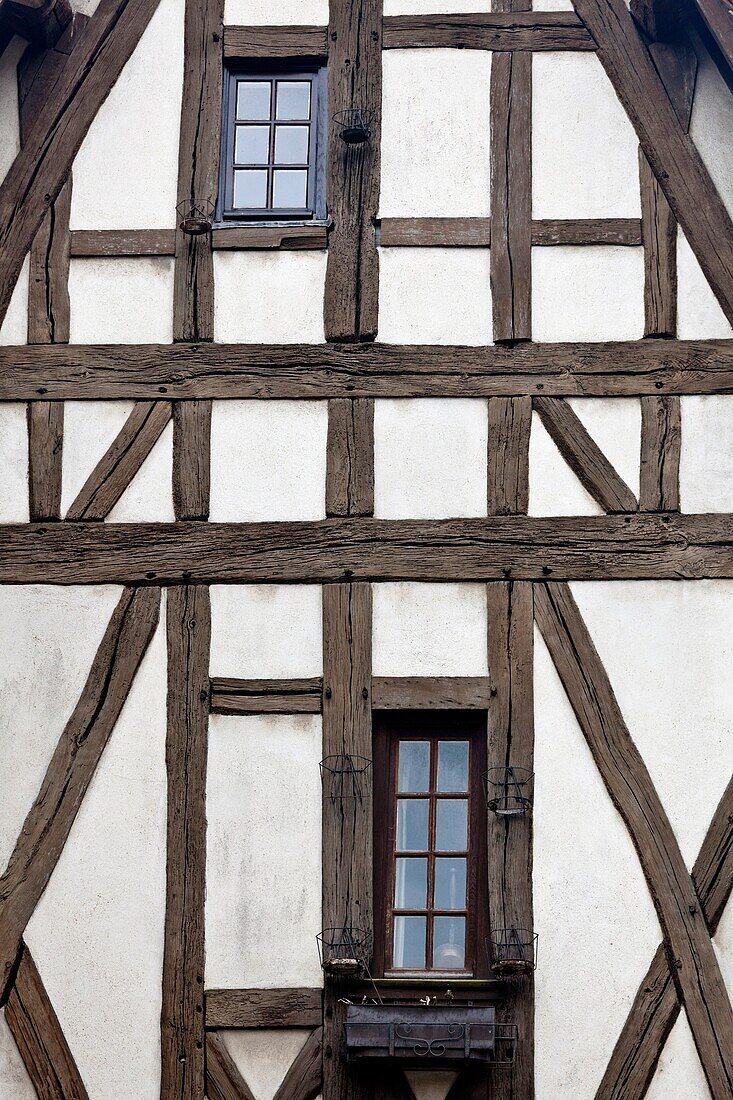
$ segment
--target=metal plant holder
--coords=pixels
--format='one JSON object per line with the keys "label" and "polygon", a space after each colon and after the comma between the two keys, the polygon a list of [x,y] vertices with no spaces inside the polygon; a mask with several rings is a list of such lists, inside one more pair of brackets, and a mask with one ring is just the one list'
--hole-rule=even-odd
{"label": "metal plant holder", "polygon": [[504,768],[500,767],[489,769],[485,779],[487,806],[493,813],[500,817],[515,817],[527,814],[531,808],[533,799],[534,773],[525,768],[509,766]]}
{"label": "metal plant holder", "polygon": [[487,941],[487,947],[491,969],[496,976],[509,978],[525,976],[537,968],[537,953],[538,935],[530,929],[512,927],[510,928],[494,929]]}
{"label": "metal plant holder", "polygon": [[358,107],[338,112],[332,117],[341,138],[348,145],[360,145],[366,143],[371,136],[371,126],[374,115],[373,111]]}
{"label": "metal plant holder", "polygon": [[211,231],[215,208],[215,204],[209,200],[196,204],[187,200],[178,204],[176,208],[181,231],[185,234],[191,236],[198,236],[206,234]]}
{"label": "metal plant holder", "polygon": [[325,973],[338,977],[359,976],[367,970],[371,948],[371,937],[366,931],[353,927],[346,926],[324,929],[316,937],[318,945],[320,964]]}
{"label": "metal plant holder", "polygon": [[368,793],[369,786],[368,782],[372,761],[367,758],[355,755],[330,755],[319,763],[324,792],[334,804],[355,801],[362,802]]}
{"label": "metal plant holder", "polygon": [[347,1060],[354,1062],[373,1062],[386,1060],[406,1066],[462,1067],[469,1063],[482,1063],[493,1067],[512,1065],[517,1037],[517,1026],[510,1023],[497,1023],[495,1006],[454,1005],[441,1006],[392,1003],[388,1004],[348,1004],[346,1012],[346,1044]]}

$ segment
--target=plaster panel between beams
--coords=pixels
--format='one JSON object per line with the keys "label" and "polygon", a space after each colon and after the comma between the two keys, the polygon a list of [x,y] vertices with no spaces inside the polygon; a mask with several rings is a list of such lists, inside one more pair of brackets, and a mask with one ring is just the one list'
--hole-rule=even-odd
{"label": "plaster panel between beams", "polygon": [[74,161],[71,218],[71,229],[159,229],[175,227],[178,165],[178,152],[183,74],[184,0],[161,0],[140,41],[91,125]]}
{"label": "plaster panel between beams", "polygon": [[133,682],[130,693],[95,774],[49,884],[29,924],[26,937],[90,1096],[112,1100],[158,1100],[160,1087],[160,1025],[166,881],[166,657],[164,600],[159,625]]}
{"label": "plaster panel between beams", "polygon": [[4,1014],[0,1011],[0,1094],[8,1100],[37,1100],[37,1094],[26,1070],[13,1036],[7,1023]]}
{"label": "plaster panel between beams", "polygon": [[261,678],[267,679],[316,677],[322,675],[322,594],[320,585],[255,585],[239,586],[213,585],[210,590],[212,614],[211,675],[218,677]]}
{"label": "plaster panel between beams", "polygon": [[485,345],[493,343],[489,250],[461,248],[393,248],[380,250],[379,341],[388,343]]}
{"label": "plaster panel between beams", "polygon": [[489,216],[490,207],[489,98],[491,56],[490,52],[441,49],[387,50],[383,55],[380,217]]}
{"label": "plaster panel between beams", "polygon": [[535,706],[534,917],[539,936],[540,965],[536,975],[536,1095],[567,1100],[586,1100],[595,1093],[638,988],[662,935],[632,841],[606,791],[539,631],[535,631]]}
{"label": "plaster panel between beams", "polygon": [[641,432],[641,404],[637,398],[569,398],[569,404],[595,442],[638,499],[639,492]]}
{"label": "plaster panel between beams", "polygon": [[687,1100],[710,1100],[711,1095],[703,1072],[686,1016],[683,1010],[678,1017],[666,1042],[654,1075],[646,1094],[646,1100],[670,1100],[680,1098]]}
{"label": "plaster panel between beams", "polygon": [[375,515],[384,518],[437,518],[487,515],[487,443],[488,421],[486,400],[473,399],[409,399],[405,400],[376,400],[375,405]]}
{"label": "plaster panel between beams", "polygon": [[224,25],[280,25],[293,24],[326,26],[329,21],[329,9],[328,0],[225,0]]}
{"label": "plaster panel between beams", "polygon": [[228,252],[214,252],[215,294],[215,339],[220,342],[265,343],[320,343],[324,341],[323,302],[327,256],[325,251],[300,252],[278,251]]}
{"label": "plaster panel between beams", "polygon": [[730,474],[733,469],[733,397],[726,395],[687,396],[681,399],[682,421],[682,440],[680,470],[681,511],[692,513],[733,512],[733,479]]}
{"label": "plaster panel between beams", "polygon": [[137,257],[132,259],[108,258],[71,260],[69,278],[70,310],[70,340],[71,344],[118,343],[172,343],[173,287],[173,259],[165,257]]}
{"label": "plaster panel between beams", "polygon": [[603,515],[602,509],[581,483],[565,461],[536,412],[533,412],[529,451],[529,501],[528,514],[532,516],[591,515]]}
{"label": "plaster panel between beams", "polygon": [[309,1029],[256,1029],[224,1031],[223,1036],[225,1045],[252,1092],[256,1100],[272,1100],[289,1069],[310,1035]]}
{"label": "plaster panel between beams", "polygon": [[733,328],[727,319],[681,229],[678,232],[677,258],[678,270],[678,335],[680,339],[730,339],[733,335]]}
{"label": "plaster panel between beams", "polygon": [[27,256],[22,267],[11,297],[5,317],[0,327],[0,345],[23,345],[27,343],[28,329],[29,260]]}
{"label": "plaster panel between beams", "polygon": [[20,149],[20,131],[18,97],[17,65],[26,48],[24,40],[16,36],[0,56],[0,182],[2,181]]}
{"label": "plaster panel between beams", "polygon": [[485,586],[480,584],[460,583],[437,584],[405,582],[373,584],[373,671],[376,676],[483,676],[488,675],[487,658],[487,607]]}
{"label": "plaster panel between beams", "polygon": [[729,212],[733,216],[733,96],[711,57],[700,43],[698,53],[699,61],[692,112],[690,133],[719,193]]}
{"label": "plaster panel between beams", "polygon": [[543,52],[533,54],[533,218],[574,218],[641,217],[638,164],[638,138],[598,58],[593,53],[571,52]]}
{"label": "plaster panel between beams", "polygon": [[532,295],[533,335],[535,340],[551,342],[576,341],[584,342],[634,340],[643,338],[644,329],[644,257],[642,248],[619,246],[557,246],[551,248],[536,247],[532,249]]}
{"label": "plaster panel between beams", "polygon": [[218,401],[213,404],[211,459],[211,497],[210,520],[215,521],[314,520],[325,518],[326,449],[328,420],[327,402],[271,401]]}
{"label": "plaster panel between beams", "polygon": [[28,450],[28,442],[26,406],[18,403],[0,404],[0,468],[2,475],[0,482],[0,523],[21,523],[29,521]]}
{"label": "plaster panel between beams", "polygon": [[318,764],[322,754],[321,716],[260,716],[243,718],[214,715],[210,716],[207,799],[206,985],[210,988],[320,986],[322,979],[315,938],[321,927],[321,785]]}

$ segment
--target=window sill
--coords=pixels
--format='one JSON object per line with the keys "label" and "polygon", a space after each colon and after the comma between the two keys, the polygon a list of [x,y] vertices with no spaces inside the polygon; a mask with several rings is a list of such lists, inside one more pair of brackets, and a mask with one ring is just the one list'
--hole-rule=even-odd
{"label": "window sill", "polygon": [[330,220],[312,220],[307,222],[289,222],[228,225],[217,224],[212,230],[212,248],[216,251],[269,250],[326,250],[328,243],[328,231]]}
{"label": "window sill", "polygon": [[[373,998],[375,986],[385,1000],[418,1000],[427,996],[436,997],[441,1004],[458,1003],[488,1004],[505,1000],[508,988],[507,983],[497,978],[481,979],[433,975],[427,976],[408,976],[375,978],[371,981],[359,981],[349,985],[349,996]],[[452,999],[446,999],[447,989],[452,993]]]}

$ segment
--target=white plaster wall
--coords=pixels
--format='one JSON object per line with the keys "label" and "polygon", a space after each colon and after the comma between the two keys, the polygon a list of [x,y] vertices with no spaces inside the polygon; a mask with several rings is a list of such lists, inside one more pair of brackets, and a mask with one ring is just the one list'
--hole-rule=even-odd
{"label": "white plaster wall", "polygon": [[731,397],[718,395],[685,397],[681,398],[682,420],[682,440],[680,470],[680,488],[681,508],[683,512],[728,512],[733,510],[733,407]]}
{"label": "white plaster wall", "polygon": [[88,790],[55,871],[27,929],[26,937],[90,1096],[106,1100],[156,1100],[160,1091],[160,1023],[165,903],[166,800],[165,744],[166,728],[166,669],[165,606],[163,601],[159,626],[134,680],[128,698]]}
{"label": "white plaster wall", "polygon": [[297,520],[325,518],[326,445],[328,412],[326,402],[284,401],[253,401],[214,401],[212,419],[211,490],[210,520],[220,521]]}
{"label": "white plaster wall", "polygon": [[393,248],[380,250],[379,341],[390,343],[418,343],[484,345],[492,343],[492,314],[488,250],[456,248]]}
{"label": "white plaster wall", "polygon": [[491,0],[384,0],[383,11],[385,16],[404,14],[441,14],[473,12],[491,12]]}
{"label": "white plaster wall", "polygon": [[329,16],[328,0],[225,0],[224,17],[225,25],[295,24],[316,25],[327,25]]}
{"label": "white plaster wall", "polygon": [[236,586],[215,585],[210,588],[212,613],[211,675],[222,677],[261,678],[294,678],[320,676],[322,671],[322,630],[321,589],[320,585],[258,585]]}
{"label": "white plaster wall", "polygon": [[255,1100],[272,1100],[285,1075],[310,1035],[308,1030],[300,1029],[284,1030],[257,1029],[240,1031],[227,1031],[223,1033],[224,1043],[254,1095]]}
{"label": "white plaster wall", "polygon": [[375,515],[386,518],[434,518],[485,515],[487,510],[487,434],[488,422],[486,401],[474,399],[411,399],[407,400],[376,400],[375,405]]}
{"label": "white plaster wall", "polygon": [[132,480],[117,504],[111,510],[107,519],[111,522],[173,522],[175,518],[172,493],[172,472],[173,426],[170,422],[157,441],[138,472]]}
{"label": "white plaster wall", "polygon": [[285,343],[319,343],[324,341],[323,316],[323,295],[327,257],[325,251],[225,252],[214,252],[215,292],[215,340],[223,342]]}
{"label": "white plaster wall", "polygon": [[568,402],[591,436],[635,495],[639,494],[641,428],[641,402],[635,398],[570,398]]}
{"label": "white plaster wall", "polygon": [[644,332],[644,288],[643,249],[634,247],[616,246],[554,246],[532,248],[532,278],[533,336],[536,341],[607,341],[640,339]]}
{"label": "white plaster wall", "polygon": [[402,582],[373,584],[373,673],[380,676],[487,675],[487,614],[485,585],[469,583],[450,583],[442,584]]}
{"label": "white plaster wall", "polygon": [[178,150],[183,72],[183,34],[184,0],[161,0],[138,45],[89,129],[74,162],[71,216],[71,228],[99,229],[166,228],[175,227],[178,165]]}
{"label": "white plaster wall", "polygon": [[19,117],[17,75],[17,64],[26,47],[24,40],[16,36],[7,47],[0,58],[0,182],[4,178],[20,147]]}
{"label": "white plaster wall", "polygon": [[585,1100],[594,1095],[639,986],[661,936],[650,895],[626,829],[606,792],[541,636],[535,631],[535,721],[534,894],[535,928],[539,932],[538,965],[536,976],[536,1094],[543,1100]]}
{"label": "white plaster wall", "polygon": [[568,466],[539,418],[538,414],[533,412],[529,451],[529,503],[528,514],[534,516],[587,515],[601,515],[602,510]]}
{"label": "white plaster wall", "polygon": [[666,1042],[653,1078],[646,1095],[646,1100],[670,1100],[679,1097],[685,1100],[709,1100],[711,1095],[700,1063],[686,1016],[681,1012]]}
{"label": "white plaster wall", "polygon": [[14,403],[0,403],[0,470],[2,474],[0,481],[0,522],[6,523],[17,522],[29,522],[28,465],[28,449],[26,415],[26,405]]}
{"label": "white plaster wall", "polygon": [[599,60],[593,53],[551,52],[533,54],[533,217],[540,218],[640,217],[640,204],[638,165],[638,142],[633,129]]}
{"label": "white plaster wall", "polygon": [[678,335],[680,339],[730,339],[733,335],[733,328],[728,321],[683,233],[679,229],[677,250],[678,272]]}
{"label": "white plaster wall", "polygon": [[489,100],[491,54],[487,52],[428,49],[386,51],[383,55],[383,87],[380,216],[488,216],[490,207]]}
{"label": "white plaster wall", "polygon": [[733,696],[730,691],[730,670],[733,663],[733,585],[725,581],[688,581],[620,582],[589,582],[573,584],[572,589],[606,669],[630,732],[649,770],[690,869],[694,863],[713,814],[730,776],[733,738]]}
{"label": "white plaster wall", "polygon": [[138,257],[132,258],[71,259],[69,285],[71,319],[70,343],[168,343],[172,341],[173,279],[173,259],[165,257]]}
{"label": "white plaster wall", "polygon": [[690,133],[729,212],[733,213],[733,142],[730,137],[733,132],[733,97],[714,62],[705,49],[700,45],[698,51],[699,60],[691,120]]}
{"label": "white plaster wall", "polygon": [[114,587],[2,586],[0,590],[0,766],[0,873],[5,869],[27,815],[37,795],[57,743],[83,689],[97,649],[122,590]]}
{"label": "white plaster wall", "polygon": [[0,1094],[8,1100],[37,1100],[37,1094],[23,1063],[11,1032],[6,1022],[4,1014],[0,1012]]}
{"label": "white plaster wall", "polygon": [[5,317],[0,328],[0,345],[21,345],[27,342],[27,327],[29,280],[29,261],[27,257],[23,264],[9,303]]}
{"label": "white plaster wall", "polygon": [[215,987],[318,986],[322,981],[315,938],[321,928],[321,787],[318,763],[322,755],[321,716],[262,716],[243,718],[212,715],[210,724],[207,806],[206,986]]}

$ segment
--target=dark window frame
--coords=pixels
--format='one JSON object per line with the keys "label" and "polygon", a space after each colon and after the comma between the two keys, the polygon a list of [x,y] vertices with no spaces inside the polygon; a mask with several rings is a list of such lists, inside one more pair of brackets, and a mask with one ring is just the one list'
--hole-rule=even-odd
{"label": "dark window frame", "polygon": [[[478,979],[491,976],[484,947],[489,925],[488,904],[487,821],[483,784],[486,767],[488,714],[483,711],[405,711],[374,711],[373,720],[374,764],[374,931],[373,974],[378,977],[426,978]],[[469,770],[469,824],[467,886],[465,964],[463,969],[434,969],[427,945],[425,969],[399,969],[392,966],[394,899],[396,867],[397,743],[401,740],[468,740],[470,745]]]}
{"label": "dark window frame", "polygon": [[[302,222],[307,224],[326,219],[325,177],[326,173],[325,157],[327,136],[326,115],[326,70],[323,62],[298,59],[295,61],[227,61],[224,69],[219,194],[216,216],[217,224],[271,225],[281,223],[292,224]],[[310,136],[308,155],[308,177],[307,206],[297,208],[280,208],[272,206],[261,208],[234,208],[234,180],[236,167],[234,162],[235,148],[237,84],[243,80],[253,82],[268,82],[272,84],[270,118],[259,123],[270,128],[268,165],[253,166],[268,170],[268,201],[271,200],[272,178],[274,166],[274,146],[275,124],[302,126],[303,120],[275,120],[274,115],[276,110],[274,89],[277,80],[306,81],[311,85]],[[293,170],[292,166],[282,165],[281,170]],[[259,120],[252,120],[254,126]]]}

